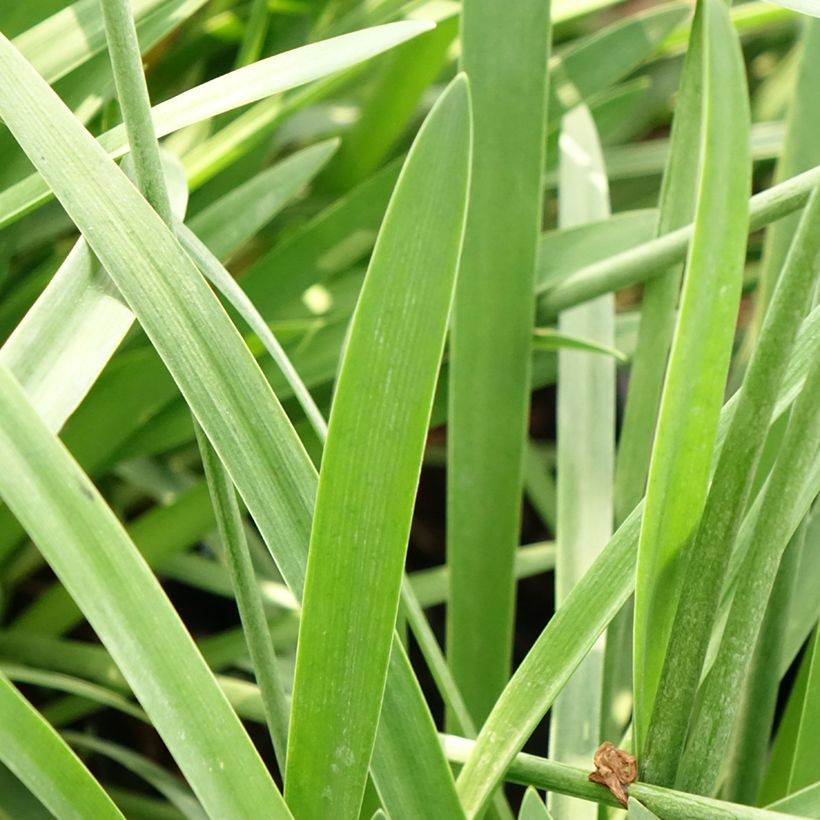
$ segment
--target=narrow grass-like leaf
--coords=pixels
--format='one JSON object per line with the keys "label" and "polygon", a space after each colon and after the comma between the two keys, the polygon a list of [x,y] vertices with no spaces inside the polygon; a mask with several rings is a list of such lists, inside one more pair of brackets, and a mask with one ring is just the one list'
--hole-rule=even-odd
{"label": "narrow grass-like leaf", "polygon": [[[800,63],[796,85],[792,92],[787,116],[784,145],[776,170],[775,181],[779,182],[820,164],[820,147],[811,135],[820,128],[820,104],[816,90],[820,81],[820,22],[807,19],[802,36]],[[797,228],[799,218],[796,213],[772,224],[767,231],[762,265],[755,296],[755,309],[746,344],[750,348],[760,329],[780,271],[785,261],[791,240]]]}
{"label": "narrow grass-like leaf", "polygon": [[[332,40],[315,43],[274,56],[226,74],[187,91],[154,107],[152,111],[156,135],[160,137],[247,104],[322,78],[374,56],[429,29],[431,25],[418,21],[406,21],[340,36]],[[0,228],[8,224],[50,198],[49,185],[36,173],[0,194]],[[100,137],[100,144],[115,159],[128,151],[128,144],[124,126],[118,126]]]}
{"label": "narrow grass-like leaf", "polygon": [[687,593],[675,614],[659,684],[665,696],[656,702],[646,742],[643,765],[646,778],[651,782],[668,783],[674,779],[680,750],[674,739],[685,736],[691,713],[732,549],[749,497],[759,458],[762,452],[784,367],[814,289],[820,269],[820,191],[815,191],[809,201],[764,324],[758,345],[746,375],[715,473],[715,478],[688,554],[683,583]]}
{"label": "narrow grass-like leaf", "polygon": [[818,750],[819,746],[816,728],[820,719],[820,630],[817,630],[809,646],[810,662],[800,722],[795,745],[789,780],[788,791],[792,793],[811,785],[820,779],[820,765],[818,765]]}
{"label": "narrow grass-like leaf", "polygon": [[[290,814],[254,749],[157,582],[100,495],[33,411],[20,387],[5,369],[0,368],[3,398],[0,407],[0,449],[8,469],[0,480],[0,491],[11,509],[26,527],[106,645],[204,805],[217,815],[271,810],[283,818]],[[202,713],[210,715],[207,722],[201,720]]]}
{"label": "narrow grass-like leaf", "polygon": [[[13,39],[14,44],[31,63],[42,77],[51,84],[105,48],[106,43],[101,5],[97,0],[79,0],[73,4],[67,6]],[[165,4],[167,0],[132,0],[134,18],[140,19]],[[59,42],[59,48],[51,47],[55,42]]]}
{"label": "narrow grass-like leaf", "polygon": [[182,245],[205,275],[226,298],[256,334],[283,374],[294,393],[319,440],[323,443],[327,435],[327,426],[323,416],[274,334],[239,285],[218,260],[190,229],[178,222],[175,229]]}
{"label": "narrow grass-like leaf", "polygon": [[267,723],[280,771],[285,771],[289,706],[278,670],[278,665],[243,527],[241,514],[232,482],[202,431],[196,427],[198,442],[220,534],[224,545],[237,605],[244,630],[256,680],[259,687]]}
{"label": "narrow grass-like leaf", "polygon": [[533,349],[547,351],[573,350],[601,354],[611,357],[621,362],[626,362],[628,358],[624,353],[609,345],[585,338],[580,337],[564,332],[559,332],[551,328],[535,328],[533,335]]}
{"label": "narrow grass-like leaf", "polygon": [[[559,353],[557,413],[557,497],[558,501],[556,577],[556,608],[560,607],[612,535],[613,517],[612,489],[615,451],[615,368],[613,359],[566,350]],[[560,141],[561,175],[560,226],[567,227],[604,218],[609,214],[609,193],[598,135],[589,110],[583,105],[564,117]],[[553,705],[550,733],[550,756],[571,765],[582,765],[590,760],[600,743],[599,735],[603,670],[603,644],[598,645],[588,654]],[[614,343],[614,296],[609,294],[560,314],[559,327],[562,332],[591,338],[597,343],[610,348]],[[569,798],[550,794],[550,810],[566,818],[595,818],[596,809]]]}
{"label": "narrow grass-like leaf", "polygon": [[[682,269],[677,267],[662,275],[651,279],[645,284],[641,307],[641,320],[635,356],[630,371],[630,383],[619,440],[615,485],[616,520],[620,521],[644,496],[651,451],[664,376],[675,324]],[[700,155],[692,147],[701,143],[701,116],[703,85],[703,38],[702,13],[695,14],[677,100],[670,145],[660,198],[656,234],[662,235],[691,222],[693,217]]]}
{"label": "narrow grass-like leaf", "polygon": [[145,757],[116,744],[97,738],[75,732],[65,732],[64,736],[74,747],[86,752],[96,753],[116,762],[149,784],[167,799],[171,805],[176,806],[188,820],[204,820],[207,816],[193,795],[179,780],[164,769]]}
{"label": "narrow grass-like leaf", "polygon": [[[688,225],[631,249],[621,252],[601,261],[577,269],[561,282],[556,283],[541,298],[539,316],[552,317],[562,310],[601,294],[639,283],[658,275],[685,258],[693,236],[694,225]],[[820,181],[820,165],[752,197],[748,204],[749,221],[748,230],[754,231],[802,208]]]}
{"label": "narrow grass-like leaf", "polygon": [[[0,112],[42,172],[46,170],[51,185],[130,304],[172,374],[235,483],[292,592],[301,597],[316,480],[314,468],[253,359],[215,297],[168,230],[101,149],[76,122],[9,43],[0,39],[0,64],[10,65],[0,84]],[[412,816],[424,816],[431,794],[450,811],[460,814],[451,775],[436,741],[435,727],[405,653],[395,642],[372,769],[383,801]]]}
{"label": "narrow grass-like leaf", "polygon": [[618,253],[637,247],[653,237],[658,214],[653,208],[616,214],[604,220],[567,228],[554,229],[543,234],[540,243],[536,281],[536,296],[545,291],[553,283],[565,279],[579,268],[598,262]]}
{"label": "narrow grass-like leaf", "polygon": [[[467,82],[460,76],[435,106],[409,155],[385,217],[351,327],[334,400],[322,465],[311,541],[298,648],[286,785],[288,803],[302,817],[357,817],[375,735],[399,597],[401,575],[429,417],[443,348],[464,230],[470,165],[470,115]],[[362,582],[371,590],[367,596],[358,592]]]}
{"label": "narrow grass-like leaf", "polygon": [[447,551],[452,581],[447,616],[447,648],[449,664],[474,720],[481,724],[504,685],[510,672],[514,589],[512,570],[514,551],[519,542],[524,446],[529,395],[530,341],[533,324],[532,297],[541,214],[541,178],[544,160],[547,88],[547,62],[550,39],[549,5],[541,0],[528,0],[509,8],[491,0],[466,0],[462,12],[462,65],[470,80],[474,106],[475,136],[470,199],[463,265],[455,299],[450,344],[447,497]]}
{"label": "narrow grass-like leaf", "polygon": [[820,781],[771,804],[767,808],[772,811],[779,811],[787,814],[810,818],[820,818]]}
{"label": "narrow grass-like leaf", "polygon": [[[339,146],[337,139],[322,142],[299,151],[268,169],[256,175],[246,183],[236,188],[197,214],[190,221],[190,229],[205,242],[213,254],[224,262],[277,213],[328,161]],[[240,214],[241,218],[227,218],[231,214]]]}
{"label": "narrow grass-like leaf", "polygon": [[741,686],[765,611],[782,553],[795,528],[788,523],[794,516],[792,507],[799,502],[800,491],[815,466],[820,445],[820,408],[816,399],[820,392],[820,360],[816,356],[804,386],[792,410],[787,430],[775,465],[767,482],[749,551],[744,563],[717,657],[703,685],[697,713],[692,723],[690,741],[683,756],[678,773],[678,783],[685,789],[706,793],[714,789],[729,742]]}
{"label": "narrow grass-like leaf", "polygon": [[704,505],[712,453],[729,362],[740,295],[747,231],[745,205],[750,189],[750,165],[747,140],[749,117],[742,55],[723,0],[703,0],[699,8],[703,30],[703,135],[694,233],[686,269],[680,310],[661,401],[656,437],[652,452],[640,541],[636,584],[634,637],[635,749],[642,751],[681,585],[681,554],[692,535]]}
{"label": "narrow grass-like leaf", "polygon": [[684,4],[670,3],[631,16],[612,25],[565,52],[550,59],[549,117],[557,128],[561,117],[571,109],[635,71],[664,39],[689,13]]}
{"label": "narrow grass-like leaf", "polygon": [[54,730],[22,696],[4,674],[0,673],[0,758],[16,775],[57,817],[74,818],[97,817],[102,818],[122,818],[122,814],[81,762]]}
{"label": "narrow grass-like leaf", "polygon": [[532,787],[528,787],[521,804],[518,820],[552,820],[552,816],[536,790]]}
{"label": "narrow grass-like leaf", "polygon": [[[722,792],[727,799],[750,804],[756,804],[769,754],[769,741],[772,734],[784,661],[789,664],[786,634],[795,588],[795,580],[799,571],[808,528],[805,520],[791,540],[782,558],[744,686],[740,704]],[[813,584],[819,575],[812,573],[811,577]]]}
{"label": "narrow grass-like leaf", "polygon": [[449,48],[458,31],[458,14],[452,14],[446,19],[438,21],[435,29],[396,49],[386,58],[385,63],[356,123],[345,133],[341,148],[327,174],[333,185],[341,190],[348,189],[366,178],[377,169],[404,130],[415,111],[422,93],[441,71]]}
{"label": "narrow grass-like leaf", "polygon": [[[769,820],[788,820],[789,815],[774,811],[731,803],[648,784],[637,782],[629,785],[629,792],[647,808],[665,820]],[[504,776],[508,781],[573,796],[611,807],[621,807],[616,799],[605,787],[589,782],[589,769],[581,769],[522,752],[509,761]],[[470,760],[477,742],[450,735],[443,735],[442,740],[448,759],[459,764]]]}
{"label": "narrow grass-like leaf", "polygon": [[[0,350],[0,362],[10,370],[23,387],[38,412],[54,431],[59,430],[84,397],[133,323],[133,314],[91,251],[85,239],[81,237],[46,288]],[[187,188],[181,166],[169,156],[166,169],[174,213],[182,217],[187,206]]]}
{"label": "narrow grass-like leaf", "polygon": [[[634,585],[637,546],[643,503],[624,521],[585,576],[575,587],[564,604],[555,614],[515,673],[478,737],[476,744],[458,778],[459,793],[469,818],[477,816],[508,766],[551,705],[571,674],[630,595]],[[775,415],[779,416],[789,407],[815,359],[817,347],[820,343],[820,309],[816,309],[804,323],[787,369]],[[731,399],[722,410],[717,441],[722,441],[736,402]]]}

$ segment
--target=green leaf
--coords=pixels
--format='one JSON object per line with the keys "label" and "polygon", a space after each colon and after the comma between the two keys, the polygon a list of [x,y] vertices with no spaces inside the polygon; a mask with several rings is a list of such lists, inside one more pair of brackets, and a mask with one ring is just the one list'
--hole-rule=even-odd
{"label": "green leaf", "polygon": [[[603,294],[637,284],[660,274],[685,258],[692,239],[694,226],[690,224],[650,241],[597,262],[577,268],[543,295],[539,308],[539,316],[547,318],[566,308]],[[754,231],[802,208],[820,181],[820,165],[751,197],[748,204],[749,230]]]}
{"label": "green leaf", "polygon": [[[564,350],[559,355],[557,411],[557,488],[558,514],[556,540],[556,609],[560,607],[576,583],[582,578],[612,534],[613,510],[612,488],[615,451],[615,366],[613,360]],[[559,222],[563,228],[605,218],[609,212],[609,192],[597,130],[587,107],[580,106],[564,117],[560,141],[561,159],[561,190]],[[591,760],[600,743],[599,733],[603,674],[603,645],[599,645],[589,653],[554,703],[550,729],[550,756],[563,763],[578,764]],[[614,296],[609,294],[560,314],[559,327],[563,333],[582,335],[607,348],[614,344]],[[550,811],[563,817],[594,820],[598,813],[595,807],[553,794],[549,800]]]}
{"label": "green leaf", "polygon": [[770,810],[783,812],[790,815],[811,818],[820,818],[820,782],[816,782],[766,807]]}
{"label": "green leaf", "polygon": [[802,319],[807,311],[820,269],[817,262],[820,246],[820,192],[815,191],[806,208],[748,369],[723,446],[701,520],[689,548],[683,583],[687,592],[685,602],[675,614],[659,684],[664,697],[656,702],[646,743],[643,763],[647,778],[657,782],[669,782],[674,778],[679,756],[674,739],[684,736],[690,721],[694,701],[736,538],[751,494],[759,460],[763,452],[781,378]]}
{"label": "green leaf", "polygon": [[632,16],[601,31],[565,52],[552,57],[550,62],[549,117],[556,127],[561,117],[580,103],[588,102],[590,97],[633,73],[679,23],[683,21],[689,12],[688,6],[678,3],[669,3]]}
{"label": "green leaf", "polygon": [[[19,386],[5,368],[0,368],[2,400],[0,407],[0,449],[6,469],[0,479],[0,494],[29,532],[112,655],[204,805],[217,815],[274,810],[279,817],[291,816],[268,773],[164,593],[112,512],[61,444],[36,415]],[[202,713],[210,715],[207,722],[201,720]]]}
{"label": "green leaf", "polygon": [[518,816],[518,820],[552,820],[552,816],[536,790],[530,786],[525,793]]}
{"label": "green leaf", "polygon": [[[41,22],[14,38],[13,43],[32,64],[37,71],[47,82],[52,83],[86,61],[105,48],[106,42],[101,7],[97,0],[80,0],[58,11]],[[132,6],[134,18],[141,19],[164,5],[169,5],[166,0],[133,0]]]}
{"label": "green leaf", "polygon": [[[522,662],[484,726],[458,779],[459,794],[468,816],[477,816],[508,766],[554,701],[574,670],[630,595],[634,586],[636,554],[642,508],[642,503],[627,517],[581,581],[574,587],[563,606],[559,608]],[[795,399],[795,393],[805,382],[807,372],[816,358],[816,349],[820,342],[820,307],[804,322],[786,372],[775,414],[778,418]],[[723,409],[718,430],[718,443],[722,441],[736,403],[736,396]]]}
{"label": "green leaf", "polygon": [[[711,791],[716,784],[728,746],[743,679],[755,644],[783,551],[806,510],[800,511],[802,490],[816,471],[817,452],[820,447],[820,407],[816,401],[820,391],[820,359],[815,359],[790,415],[788,426],[774,466],[763,491],[750,545],[742,567],[718,654],[702,686],[697,712],[691,724],[691,735],[678,772],[678,781],[683,788],[705,792]],[[819,488],[816,474],[810,490],[810,498],[815,497]]]}
{"label": "green leaf", "polygon": [[[632,365],[616,464],[615,497],[616,521],[620,521],[644,496],[663,382],[676,321],[682,271],[682,267],[677,267],[645,283],[641,307],[641,318],[635,357]],[[702,140],[703,48],[703,30],[698,15],[693,25],[676,102],[669,153],[665,169],[655,230],[658,236],[692,222],[697,190],[699,153],[691,148]]]}
{"label": "green leaf", "polygon": [[[799,71],[795,87],[789,90],[790,98],[783,149],[776,167],[775,182],[779,182],[820,164],[820,148],[811,136],[820,126],[820,106],[816,92],[820,78],[820,22],[807,20],[801,38]],[[762,324],[776,281],[787,255],[791,240],[796,231],[799,218],[798,214],[793,214],[772,224],[767,230],[763,254],[763,261],[755,297],[755,309],[746,344],[749,348],[756,338]]]}
{"label": "green leaf", "polygon": [[[719,817],[734,820],[788,820],[789,815],[774,811],[736,804],[643,783],[637,782],[629,786],[630,794],[648,809],[664,820],[714,820]],[[576,797],[611,807],[621,806],[607,789],[588,780],[589,768],[581,769],[522,752],[509,761],[505,776],[507,781]],[[460,765],[469,759],[478,742],[450,735],[443,735],[442,740],[448,759]]]}
{"label": "green leaf", "polygon": [[808,649],[811,659],[799,727],[794,752],[788,787],[790,794],[816,782],[820,777],[818,770],[818,736],[816,730],[820,716],[820,631],[816,631]]}
{"label": "green leaf", "polygon": [[[304,586],[306,554],[316,482],[315,470],[260,370],[211,291],[162,221],[8,43],[0,38],[0,65],[7,65],[0,88],[0,112],[41,170],[47,169],[50,184],[129,303],[166,364],[230,474],[293,593],[300,597]],[[431,716],[403,649],[394,645],[373,764],[374,776],[385,807],[424,815],[431,793],[459,814],[451,777],[439,748]],[[19,103],[37,98],[36,109]]]}
{"label": "green leaf", "polygon": [[242,517],[231,480],[198,425],[197,438],[219,531],[225,550],[233,588],[255,676],[260,692],[266,720],[280,771],[285,769],[289,710],[267,621],[263,607],[262,600],[243,527]]}
{"label": "green leaf", "polygon": [[250,238],[287,204],[289,200],[321,170],[338,148],[340,142],[335,139],[322,142],[299,151],[268,169],[259,173],[198,213],[190,220],[189,228],[203,240],[214,255],[225,262]]}
{"label": "green leaf", "polygon": [[80,818],[92,816],[102,818],[122,818],[122,814],[81,762],[54,730],[22,696],[4,674],[0,673],[0,759],[57,817]]}
{"label": "green leaf", "polygon": [[590,353],[602,354],[613,358],[620,362],[628,361],[626,354],[609,345],[598,342],[567,333],[563,333],[551,328],[535,328],[533,332],[533,342],[532,346],[534,350],[547,351],[575,350]]}
{"label": "green leaf", "polygon": [[547,73],[550,33],[549,6],[541,0],[526,0],[511,8],[490,0],[466,0],[462,12],[462,66],[470,79],[475,121],[470,200],[462,270],[454,305],[450,345],[447,496],[447,554],[452,579],[447,617],[447,653],[451,669],[474,720],[480,725],[505,684],[510,672],[514,589],[512,567],[519,536],[525,430],[530,384],[530,343],[533,324],[533,289],[541,216],[541,179],[544,161]]}
{"label": "green leaf", "polygon": [[704,505],[712,453],[726,379],[740,295],[747,231],[745,205],[750,189],[750,164],[747,140],[749,117],[742,55],[723,0],[702,0],[699,11],[703,35],[703,142],[694,231],[685,273],[679,319],[676,327],[659,412],[657,430],[651,458],[640,540],[635,596],[634,669],[635,711],[633,720],[636,750],[642,751],[681,585],[681,555],[693,533]]}
{"label": "green leaf", "polygon": [[99,738],[74,732],[67,732],[63,735],[75,747],[88,752],[96,753],[116,762],[149,784],[167,799],[170,804],[176,807],[190,820],[204,820],[207,816],[191,792],[175,777],[152,761],[127,749]]}
{"label": "green leaf", "polygon": [[[352,33],[285,52],[223,75],[183,93],[154,107],[152,111],[156,135],[161,137],[195,123],[247,104],[325,77],[376,55],[429,29],[429,23],[406,21]],[[0,229],[50,198],[49,185],[36,173],[0,194]],[[115,158],[127,153],[128,145],[124,126],[118,126],[100,137],[100,143],[109,155]]]}
{"label": "green leaf", "polygon": [[601,221],[547,231],[542,236],[539,250],[536,280],[536,296],[566,278],[579,268],[604,260],[611,256],[641,245],[653,237],[658,214],[653,208],[616,214]]}
{"label": "green leaf", "polygon": [[657,816],[637,800],[633,797],[629,797],[627,814],[628,820],[660,820]]}
{"label": "green leaf", "polygon": [[[470,111],[466,79],[460,76],[434,108],[410,152],[387,211],[354,316],[337,386],[322,464],[311,541],[298,648],[286,784],[287,802],[300,817],[357,817],[375,736],[398,603],[402,570],[423,451],[459,261],[466,210],[470,155]],[[360,595],[362,583],[371,591]]]}

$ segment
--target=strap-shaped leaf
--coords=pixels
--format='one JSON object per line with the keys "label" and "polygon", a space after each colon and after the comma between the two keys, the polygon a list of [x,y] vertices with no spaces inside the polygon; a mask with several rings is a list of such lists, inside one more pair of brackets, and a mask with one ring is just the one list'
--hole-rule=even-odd
{"label": "strap-shaped leaf", "polygon": [[388,209],[355,313],[337,386],[322,463],[310,549],[298,649],[286,785],[287,800],[299,817],[357,817],[383,693],[416,489],[458,267],[465,220],[470,158],[470,115],[467,82],[462,75],[454,81],[430,113],[409,154]]}

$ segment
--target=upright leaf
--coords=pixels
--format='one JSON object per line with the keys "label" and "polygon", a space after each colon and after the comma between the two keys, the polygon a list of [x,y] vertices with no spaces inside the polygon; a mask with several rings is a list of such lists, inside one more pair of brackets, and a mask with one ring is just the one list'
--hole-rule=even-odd
{"label": "upright leaf", "polygon": [[440,99],[417,137],[388,208],[354,317],[339,377],[322,464],[310,548],[298,648],[286,784],[287,800],[299,817],[357,817],[361,802],[382,699],[415,494],[454,288],[465,221],[470,159],[470,118],[467,82],[461,75]]}
{"label": "upright leaf", "polygon": [[635,694],[634,730],[640,759],[681,584],[681,555],[697,524],[704,504],[714,441],[726,379],[741,288],[747,229],[746,201],[750,190],[750,163],[748,143],[749,116],[744,66],[737,38],[723,0],[702,0],[698,10],[702,29],[703,83],[703,126],[695,227],[686,267],[679,319],[675,332],[660,408],[656,437],[652,453],[639,548],[635,600],[634,686]]}
{"label": "upright leaf", "polygon": [[[557,490],[558,504],[556,574],[556,608],[560,606],[611,537],[613,521],[613,483],[615,436],[615,365],[611,358],[580,351],[559,352],[557,415]],[[587,108],[582,106],[564,117],[560,142],[561,159],[560,222],[562,229],[605,218],[610,211],[606,172],[594,122]],[[598,644],[585,659],[554,703],[550,733],[550,757],[571,765],[588,765],[600,743],[599,733],[603,668],[603,646]],[[577,334],[607,347],[614,344],[614,296],[609,294],[561,313],[559,326],[562,333]],[[598,809],[575,799],[550,794],[550,809],[561,817],[595,819]]]}
{"label": "upright leaf", "polygon": [[510,6],[491,0],[465,0],[462,13],[462,65],[470,80],[474,106],[475,136],[468,221],[462,271],[455,299],[450,347],[447,501],[447,547],[451,578],[447,631],[447,653],[455,678],[476,723],[484,720],[507,679],[510,671],[514,588],[512,567],[519,536],[524,446],[529,395],[530,341],[533,322],[532,294],[541,217],[541,181],[545,144],[546,70],[549,45],[549,4],[543,0],[526,0]]}

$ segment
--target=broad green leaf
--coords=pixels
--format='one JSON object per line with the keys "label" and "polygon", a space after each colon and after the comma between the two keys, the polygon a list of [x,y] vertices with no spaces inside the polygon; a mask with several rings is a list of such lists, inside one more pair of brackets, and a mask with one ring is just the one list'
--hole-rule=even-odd
{"label": "broad green leaf", "polygon": [[675,614],[659,685],[665,696],[655,704],[649,729],[643,761],[647,778],[659,782],[672,782],[679,757],[674,739],[685,735],[692,710],[733,549],[752,489],[753,481],[764,446],[781,379],[800,325],[810,303],[820,269],[820,192],[816,191],[810,198],[768,312],[737,401],[702,517],[690,546],[683,581],[687,596]]}
{"label": "broad green leaf", "polygon": [[[367,768],[374,742],[399,597],[401,575],[429,417],[442,354],[464,230],[470,162],[470,115],[467,82],[460,76],[434,108],[410,152],[385,217],[351,327],[336,390],[322,464],[312,532],[298,648],[286,782],[287,802],[303,817],[356,817],[363,795]],[[359,594],[362,582],[370,589],[370,595]]]}
{"label": "broad green leaf", "polygon": [[[742,567],[718,654],[702,686],[697,710],[691,725],[691,734],[678,771],[678,782],[683,788],[705,792],[714,790],[728,746],[741,687],[765,611],[783,551],[796,528],[794,507],[800,504],[801,490],[815,467],[820,443],[820,407],[816,401],[820,391],[820,361],[816,355],[803,388],[795,402],[777,459],[764,489],[751,543]],[[811,496],[818,494],[816,485]]]}
{"label": "broad green leaf", "polygon": [[541,181],[544,159],[548,56],[550,40],[549,5],[541,0],[527,0],[511,8],[490,0],[465,0],[461,23],[462,67],[469,77],[474,107],[474,146],[469,206],[462,267],[455,298],[449,352],[449,386],[447,500],[447,554],[452,579],[447,617],[447,653],[451,669],[474,720],[480,725],[505,684],[510,672],[514,589],[511,566],[519,538],[524,443],[530,380],[530,341],[533,324],[533,290],[542,205]]}
{"label": "broad green leaf", "polygon": [[[0,407],[0,449],[6,469],[0,479],[0,494],[32,537],[108,649],[203,804],[215,815],[269,811],[282,818],[290,815],[272,780],[167,598],[117,519],[56,437],[36,415],[21,388],[5,368],[0,368],[2,403]],[[202,713],[210,715],[207,722],[201,720]]]}
{"label": "broad green leaf", "polygon": [[[253,102],[322,78],[376,55],[429,29],[429,24],[407,21],[344,35],[334,39],[304,46],[241,68],[200,85],[154,107],[152,111],[156,135],[161,137],[195,123]],[[38,175],[33,175],[0,194],[0,227],[7,225],[50,197],[48,182]],[[128,145],[124,126],[118,126],[100,137],[100,143],[108,154],[115,158],[127,153]]]}
{"label": "broad green leaf", "polygon": [[0,674],[0,759],[56,816],[78,819],[90,816],[102,818],[123,818],[121,813],[82,763],[55,731],[23,697],[4,674]]}
{"label": "broad green leaf", "polygon": [[[564,350],[559,353],[557,412],[557,513],[555,594],[558,609],[612,536],[613,516],[612,488],[615,452],[615,366],[611,358],[595,357],[579,351]],[[565,228],[608,217],[609,211],[609,192],[597,130],[588,109],[582,105],[564,117],[560,141],[561,173],[559,224]],[[601,741],[599,735],[604,649],[600,643],[589,653],[554,703],[550,728],[550,757],[571,765],[584,765],[592,758]],[[562,313],[558,323],[562,333],[582,335],[607,348],[614,344],[614,297],[610,294]],[[562,817],[595,820],[597,810],[576,800],[551,794],[548,802],[552,812]]]}
{"label": "broad green leaf", "polygon": [[[304,586],[306,552],[316,483],[314,468],[260,370],[212,292],[159,217],[138,194],[103,151],[76,122],[8,42],[0,39],[0,66],[7,66],[0,84],[0,112],[41,171],[46,171],[49,183],[136,314],[234,481],[292,592],[299,597]],[[456,805],[451,775],[439,750],[430,714],[403,650],[395,643],[372,769],[387,810],[392,805],[423,814],[432,793],[442,805]],[[36,109],[19,102],[37,99]]]}
{"label": "broad green leaf", "polygon": [[[624,521],[585,576],[575,587],[564,604],[555,614],[517,670],[483,728],[458,780],[458,789],[468,817],[477,817],[508,766],[550,707],[572,673],[632,592],[634,584],[637,543],[643,506],[641,503]],[[778,418],[788,409],[815,359],[817,347],[820,343],[820,309],[816,309],[804,323],[787,368],[775,414]],[[736,403],[736,396],[722,409],[717,441],[722,442]]]}
{"label": "broad green leaf", "polygon": [[694,232],[687,262],[680,309],[663,390],[649,472],[640,539],[635,596],[634,669],[635,711],[633,720],[636,750],[642,751],[683,578],[681,556],[696,527],[704,504],[712,452],[725,385],[741,289],[747,230],[745,206],[751,184],[747,138],[749,117],[742,55],[723,0],[702,0],[699,10],[702,29],[703,83],[703,135]]}

